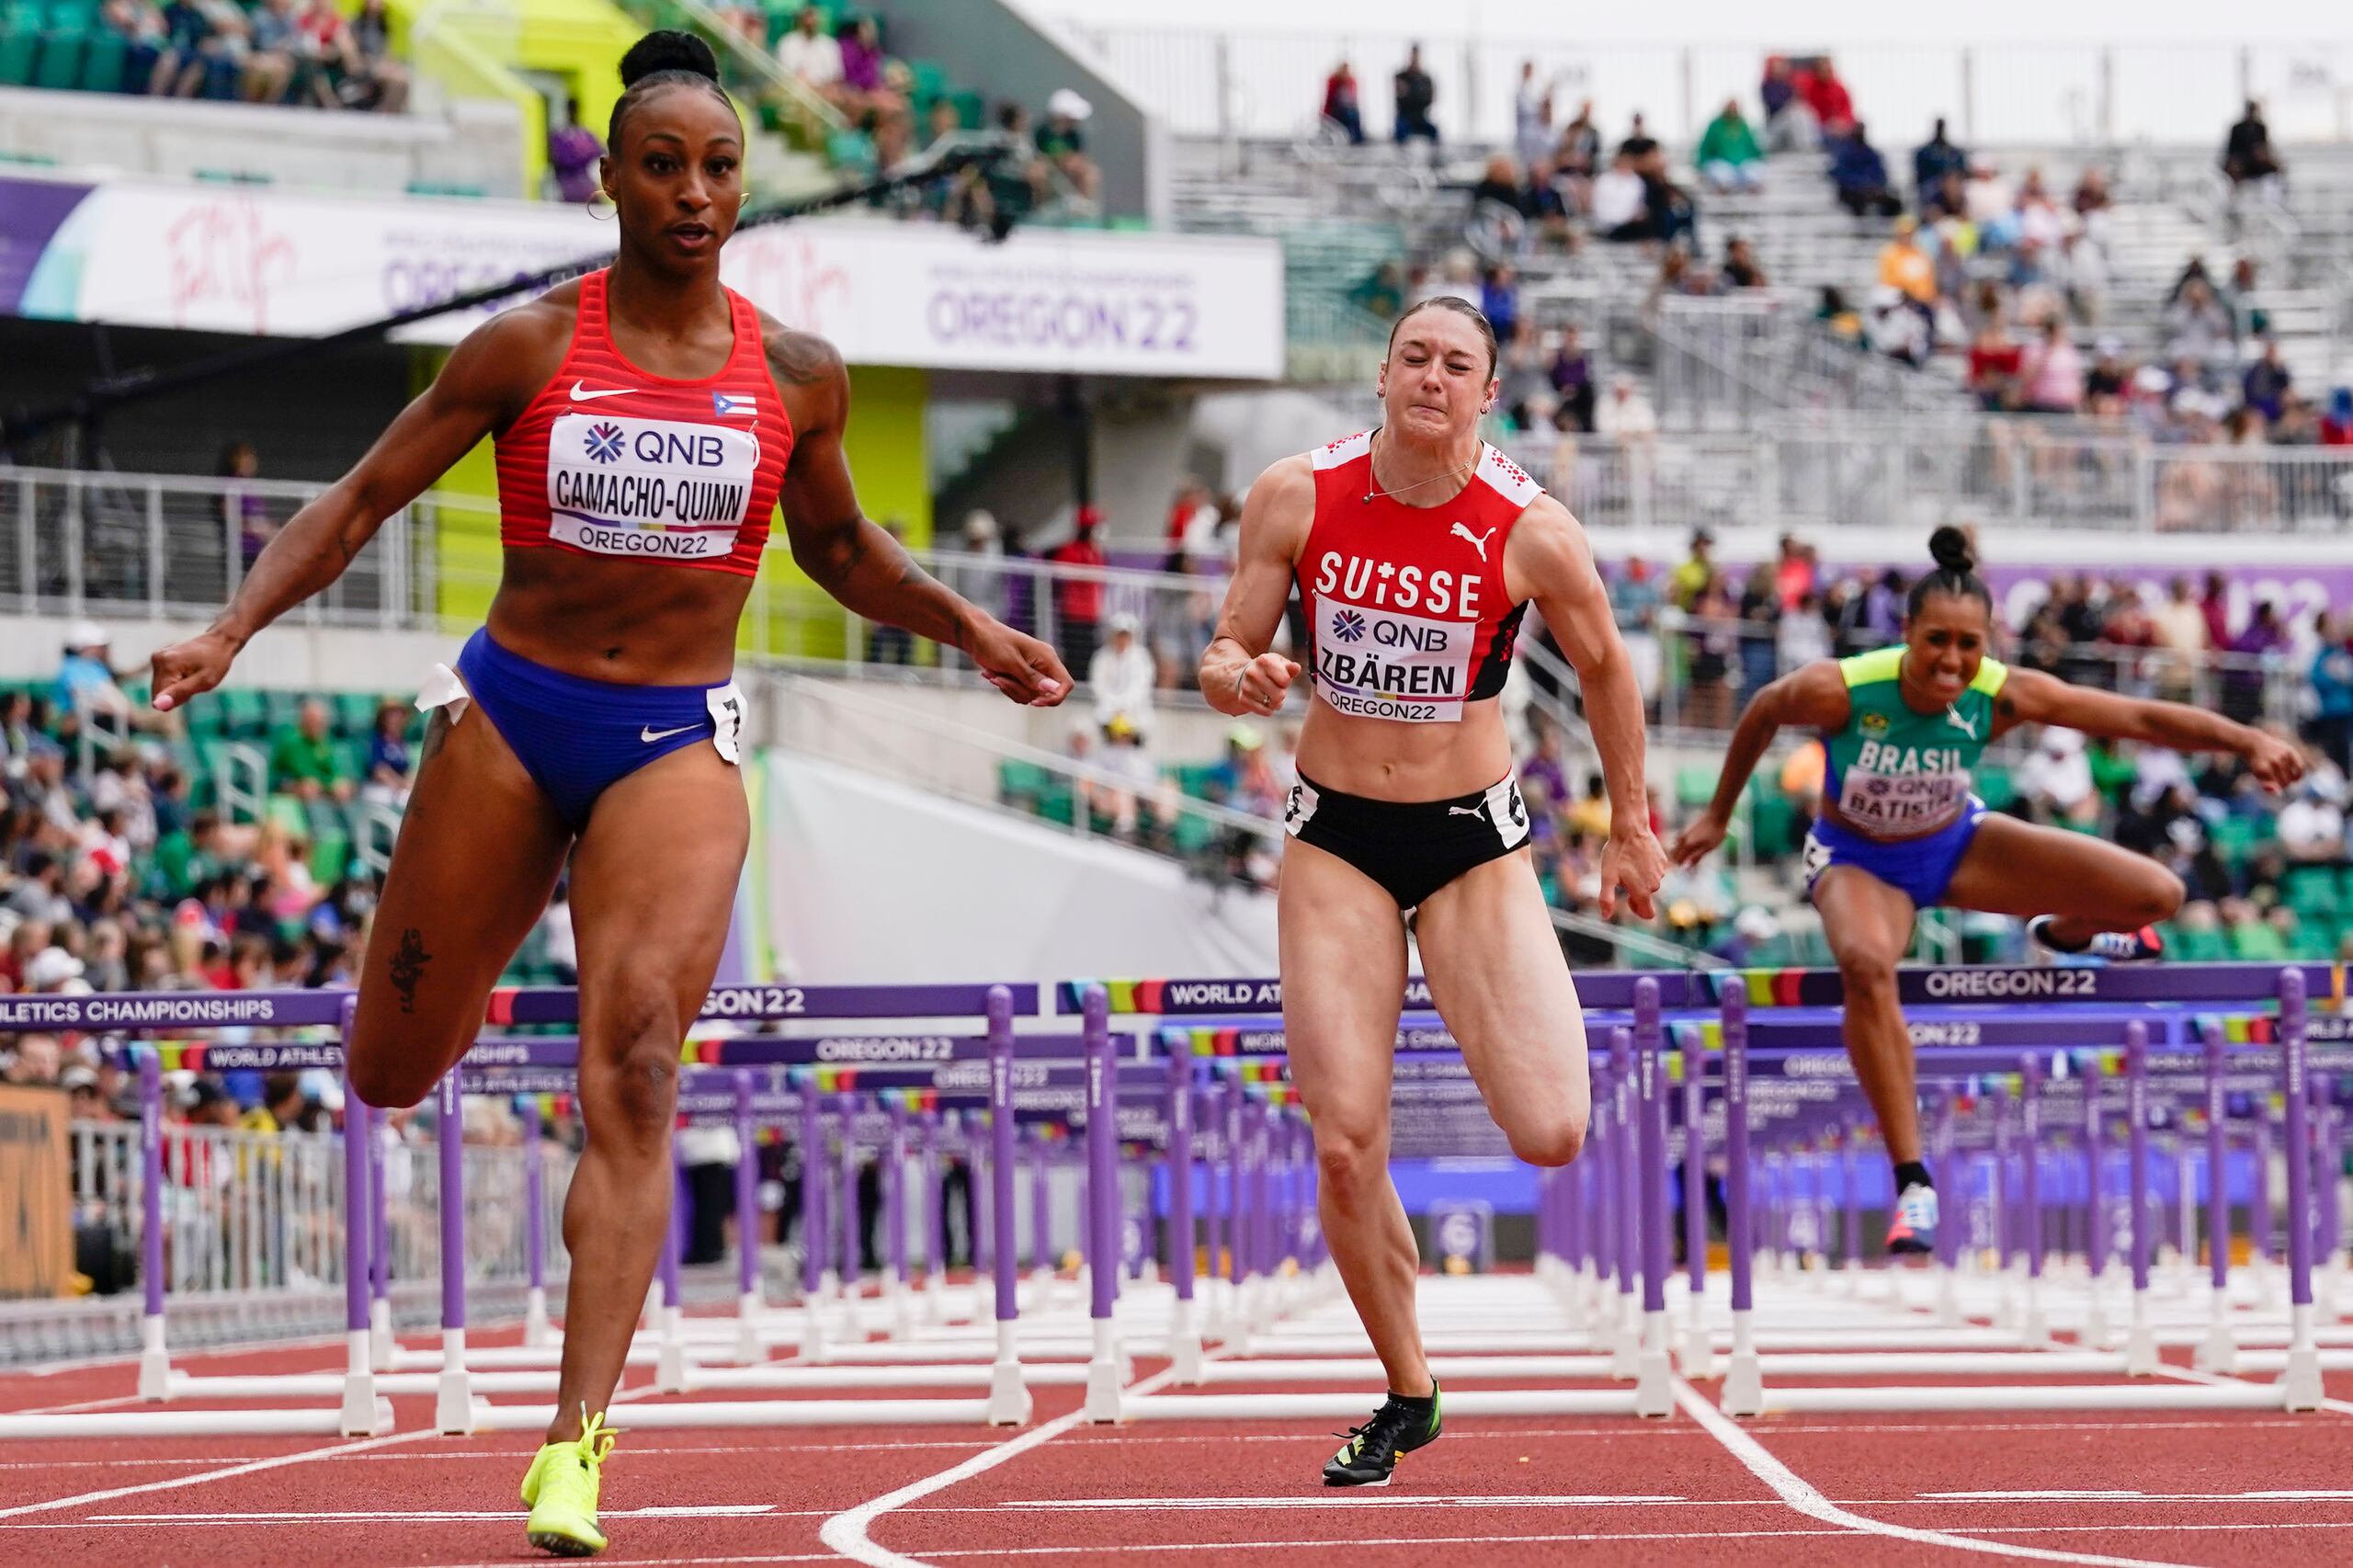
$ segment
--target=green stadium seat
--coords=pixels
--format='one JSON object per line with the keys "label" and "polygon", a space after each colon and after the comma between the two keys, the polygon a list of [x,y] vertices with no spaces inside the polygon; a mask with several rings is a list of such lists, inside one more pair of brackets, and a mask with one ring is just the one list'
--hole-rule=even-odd
{"label": "green stadium seat", "polygon": [[2017,798],[2016,787],[2010,769],[2006,767],[1981,763],[1975,777],[1975,791],[1989,810],[1999,811],[2006,809]]}
{"label": "green stadium seat", "polygon": [[122,91],[128,51],[127,41],[112,31],[99,31],[90,35],[85,43],[79,85],[83,91],[114,93]]}
{"label": "green stadium seat", "polygon": [[1039,765],[1014,760],[1000,762],[999,770],[1000,801],[1031,811],[1053,785],[1053,775]]}
{"label": "green stadium seat", "polygon": [[1676,775],[1676,795],[1677,804],[1688,809],[1705,806],[1713,797],[1720,771],[1715,765],[1704,763],[1679,767]]}
{"label": "green stadium seat", "polygon": [[2290,956],[2288,943],[2279,932],[2267,921],[2257,920],[2234,928],[2229,935],[2233,956],[2241,962],[2275,962],[2286,960]]}
{"label": "green stadium seat", "polygon": [[100,8],[95,0],[50,0],[44,10],[43,24],[48,33],[80,38],[100,30]]}
{"label": "green stadium seat", "polygon": [[2226,815],[2210,825],[2210,836],[2218,856],[2234,871],[2256,853],[2264,837],[2262,824],[2234,815]]}
{"label": "green stadium seat", "polygon": [[1171,846],[1179,856],[1189,857],[1203,853],[1217,841],[1217,828],[1209,819],[1195,812],[1179,812],[1171,827]]}
{"label": "green stadium seat", "polygon": [[216,697],[206,696],[190,702],[182,710],[188,734],[193,742],[219,738],[224,732],[225,717],[222,704]]}
{"label": "green stadium seat", "polygon": [[80,81],[83,40],[80,33],[52,32],[44,35],[31,85],[37,87],[59,90],[73,90]]}
{"label": "green stadium seat", "polygon": [[269,723],[267,698],[256,687],[223,687],[216,693],[223,714],[223,733],[235,739],[259,739],[266,735]]}
{"label": "green stadium seat", "polygon": [[966,131],[978,131],[983,129],[985,115],[985,104],[983,95],[976,91],[966,89],[949,94],[950,101],[957,107],[959,125]]}
{"label": "green stadium seat", "polygon": [[2283,901],[2303,920],[2321,915],[2333,923],[2340,908],[2337,868],[2331,866],[2296,866],[2289,869],[2281,878]]}
{"label": "green stadium seat", "polygon": [[1761,777],[1753,778],[1746,792],[1756,835],[1751,851],[1761,858],[1777,858],[1788,851],[1796,813],[1794,805],[1775,782]]}
{"label": "green stadium seat", "polygon": [[836,170],[858,173],[871,173],[878,165],[878,154],[872,140],[860,131],[846,130],[830,133],[826,138],[825,153],[829,164]]}
{"label": "green stadium seat", "polygon": [[938,62],[926,59],[917,59],[907,62],[912,79],[912,93],[916,98],[927,100],[937,97],[948,90],[949,79],[946,70]]}
{"label": "green stadium seat", "polygon": [[272,732],[296,724],[301,708],[309,694],[271,687],[264,693],[267,724]]}
{"label": "green stadium seat", "polygon": [[2231,944],[2226,935],[2219,928],[2177,928],[2169,931],[2167,937],[2169,955],[2184,962],[2227,962],[2232,956]]}
{"label": "green stadium seat", "polygon": [[365,740],[343,738],[332,743],[338,776],[364,782],[369,747]]}
{"label": "green stadium seat", "polygon": [[1064,825],[1074,825],[1075,819],[1075,799],[1074,790],[1057,778],[1051,781],[1048,790],[1038,801],[1035,809],[1037,814],[1047,820]]}
{"label": "green stadium seat", "polygon": [[362,692],[344,692],[334,695],[331,706],[334,729],[342,735],[363,739],[371,733],[380,700],[376,694]]}
{"label": "green stadium seat", "polygon": [[305,837],[309,836],[309,819],[303,802],[290,794],[272,794],[267,800],[266,821],[290,835]]}

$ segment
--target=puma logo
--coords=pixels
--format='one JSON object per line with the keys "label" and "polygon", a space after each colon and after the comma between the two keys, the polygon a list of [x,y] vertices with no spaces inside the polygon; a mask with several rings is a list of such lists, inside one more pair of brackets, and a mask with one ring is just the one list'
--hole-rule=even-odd
{"label": "puma logo", "polygon": [[1947,716],[1948,722],[1973,741],[1978,739],[1976,724],[1973,721],[1966,720],[1958,712],[1957,705],[1949,705]]}
{"label": "puma logo", "polygon": [[1484,801],[1481,805],[1472,807],[1449,806],[1449,816],[1459,815],[1483,819],[1484,815]]}
{"label": "puma logo", "polygon": [[1450,536],[1459,536],[1473,545],[1483,563],[1487,559],[1487,542],[1497,529],[1492,527],[1483,535],[1475,535],[1463,524],[1458,521],[1451,525]]}

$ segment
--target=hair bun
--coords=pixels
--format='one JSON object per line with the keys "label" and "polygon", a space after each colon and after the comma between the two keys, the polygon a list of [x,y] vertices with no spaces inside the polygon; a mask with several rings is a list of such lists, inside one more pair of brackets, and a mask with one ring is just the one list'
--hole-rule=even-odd
{"label": "hair bun", "polygon": [[620,63],[620,76],[625,90],[647,77],[663,73],[682,73],[719,81],[719,73],[716,56],[708,42],[691,33],[670,29],[659,29],[647,33],[628,50]]}
{"label": "hair bun", "polygon": [[1972,572],[1975,563],[1973,551],[1966,534],[1959,528],[1945,526],[1934,529],[1928,542],[1929,552],[1939,569],[1959,574],[1966,574]]}

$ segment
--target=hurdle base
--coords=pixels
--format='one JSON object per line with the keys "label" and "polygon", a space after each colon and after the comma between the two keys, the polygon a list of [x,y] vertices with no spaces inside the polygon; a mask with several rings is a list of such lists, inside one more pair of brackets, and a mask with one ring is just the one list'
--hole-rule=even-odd
{"label": "hurdle base", "polygon": [[2161,1358],[2153,1324],[2150,1318],[2146,1289],[2136,1288],[2132,1296],[2131,1324],[2125,1353],[2125,1369],[2128,1375],[2138,1377],[2154,1376],[2159,1369]]}
{"label": "hurdle base", "polygon": [[2193,1352],[2192,1365],[2195,1369],[2211,1374],[2227,1376],[2234,1373],[2237,1364],[2237,1345],[2230,1324],[2231,1311],[2225,1287],[2216,1287],[2212,1293],[2211,1316],[2205,1336]]}
{"label": "hurdle base", "polygon": [[389,1298],[379,1296],[371,1299],[369,1310],[369,1341],[371,1368],[379,1373],[392,1370],[396,1358],[396,1343],[393,1335]]}
{"label": "hurdle base", "polygon": [[1733,1342],[1719,1403],[1723,1414],[1735,1417],[1755,1417],[1763,1415],[1765,1407],[1761,1367],[1755,1346],[1753,1326],[1748,1310],[1736,1310],[1733,1315]]}
{"label": "hurdle base", "polygon": [[1110,1324],[1106,1322],[1097,1324],[1097,1354],[1088,1364],[1083,1419],[1092,1424],[1116,1424],[1121,1417],[1121,1381],[1120,1365],[1110,1344]]}
{"label": "hurdle base", "polygon": [[680,1336],[681,1309],[675,1305],[665,1305],[662,1310],[662,1334],[656,1369],[656,1389],[663,1393],[683,1392],[686,1383],[685,1346]]}
{"label": "hurdle base", "polygon": [[366,1329],[354,1329],[347,1334],[347,1373],[343,1388],[338,1431],[344,1437],[373,1437],[390,1429],[392,1414],[389,1401],[377,1397],[369,1358],[369,1335]]}
{"label": "hurdle base", "polygon": [[751,1364],[767,1358],[767,1349],[759,1321],[765,1312],[765,1303],[761,1292],[756,1289],[740,1293],[737,1319],[737,1334],[733,1358],[740,1363]]}
{"label": "hurdle base", "polygon": [[2320,1410],[2325,1397],[2321,1359],[2313,1338],[2313,1308],[2309,1305],[2291,1306],[2290,1346],[2279,1385],[2287,1411],[2305,1413]]}
{"label": "hurdle base", "polygon": [[143,1317],[141,1325],[142,1348],[139,1362],[137,1393],[141,1401],[158,1403],[168,1399],[171,1372],[165,1335],[165,1317],[159,1313]]}
{"label": "hurdle base", "polygon": [[443,1367],[438,1380],[436,1405],[436,1430],[444,1435],[467,1435],[474,1431],[474,1403],[470,1375],[465,1364],[465,1336],[462,1329],[448,1329],[443,1333]]}
{"label": "hurdle base", "polygon": [[2107,1312],[2102,1276],[2094,1275],[2089,1281],[2090,1292],[2086,1314],[2082,1332],[2082,1341],[2093,1348],[2107,1349],[2112,1346],[2114,1337],[2112,1325]]}
{"label": "hurdle base", "polygon": [[1193,1321],[1194,1302],[1188,1298],[1179,1297],[1174,1302],[1170,1323],[1170,1333],[1166,1350],[1173,1380],[1183,1386],[1201,1383],[1203,1362],[1201,1336]]}
{"label": "hurdle base", "polygon": [[1643,1347],[1639,1354],[1635,1395],[1634,1415],[1646,1418],[1665,1418],[1673,1412],[1674,1399],[1668,1347],[1669,1332],[1665,1312],[1661,1310],[1646,1312]]}
{"label": "hurdle base", "polygon": [[1706,1324],[1696,1316],[1687,1325],[1681,1343],[1680,1360],[1681,1376],[1696,1381],[1711,1379],[1716,1375],[1713,1337]]}
{"label": "hurdle base", "polygon": [[1605,1310],[1613,1321],[1613,1346],[1610,1376],[1614,1381],[1635,1381],[1640,1375],[1643,1346],[1633,1312],[1631,1293],[1621,1293],[1616,1304],[1605,1304]]}
{"label": "hurdle base", "polygon": [[985,1421],[991,1426],[1017,1426],[1027,1424],[1032,1413],[1032,1399],[1023,1377],[1023,1369],[1017,1358],[1015,1323],[1001,1319],[996,1325],[996,1357],[993,1364],[990,1390],[985,1404]]}
{"label": "hurdle base", "polygon": [[525,1347],[542,1348],[552,1344],[552,1328],[548,1311],[547,1295],[543,1286],[534,1285],[529,1288],[522,1343]]}

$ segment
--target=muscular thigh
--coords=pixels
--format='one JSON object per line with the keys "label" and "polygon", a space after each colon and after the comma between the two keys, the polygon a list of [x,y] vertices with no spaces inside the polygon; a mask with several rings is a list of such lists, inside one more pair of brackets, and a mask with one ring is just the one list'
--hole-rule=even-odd
{"label": "muscular thigh", "polygon": [[1492,1116],[1515,1142],[1570,1124],[1582,1130],[1589,1107],[1587,1041],[1578,998],[1528,851],[1523,849],[1474,868],[1425,900],[1416,913],[1415,933],[1433,1000],[1461,1048]]}
{"label": "muscular thigh", "polygon": [[1406,945],[1402,917],[1391,895],[1338,857],[1294,839],[1286,844],[1279,893],[1279,925],[1284,1017],[1290,1076],[1319,1132],[1387,1142],[1392,1057],[1406,975]]}
{"label": "muscular thigh", "polygon": [[578,947],[584,1071],[637,1039],[649,1010],[660,1008],[683,1029],[699,1012],[723,949],[749,839],[749,816],[741,773],[706,744],[676,751],[617,782],[599,798],[574,856],[571,892]]}
{"label": "muscular thigh", "polygon": [[355,1026],[348,1046],[356,1073],[379,1084],[388,1072],[414,1100],[440,1077],[470,1044],[481,1024],[489,991],[547,904],[571,837],[547,800],[484,714],[475,707],[453,723],[445,708],[431,716],[422,758],[372,923],[359,982]]}
{"label": "muscular thigh", "polygon": [[2027,916],[2044,915],[2102,916],[2134,901],[2159,869],[2148,858],[2089,835],[2029,824],[2001,813],[1988,813],[1982,821],[1945,893],[1946,903],[1980,912]]}
{"label": "muscular thigh", "polygon": [[1814,881],[1812,897],[1822,918],[1825,940],[1841,969],[1862,967],[1893,968],[1908,949],[1916,912],[1912,900],[1904,892],[1856,866],[1843,865],[1825,869]]}

